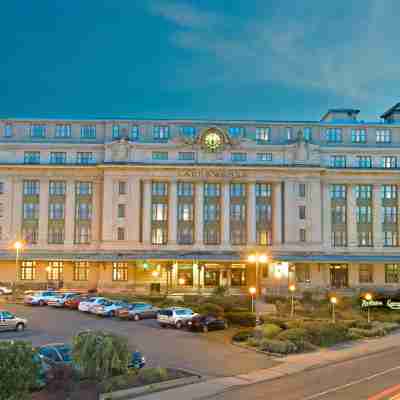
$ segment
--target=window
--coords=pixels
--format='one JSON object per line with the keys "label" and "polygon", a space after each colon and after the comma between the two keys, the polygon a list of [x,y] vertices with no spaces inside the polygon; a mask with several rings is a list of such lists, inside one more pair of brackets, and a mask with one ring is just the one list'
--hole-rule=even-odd
{"label": "window", "polygon": [[40,164],[40,152],[36,151],[27,151],[25,152],[24,153],[24,163],[27,164]]}
{"label": "window", "polygon": [[117,232],[117,240],[121,241],[125,240],[125,229],[121,227],[118,227]]}
{"label": "window", "polygon": [[41,138],[45,137],[46,133],[46,126],[44,125],[32,125],[31,128],[31,137],[34,138]]}
{"label": "window", "polygon": [[77,164],[90,164],[95,162],[95,158],[93,153],[91,152],[78,152],[77,155]]}
{"label": "window", "polygon": [[64,196],[65,194],[66,185],[64,181],[50,181],[49,186],[49,192],[50,196]]}
{"label": "window", "polygon": [[59,261],[50,261],[47,268],[46,267],[47,275],[47,280],[50,281],[62,281],[63,279],[63,262]]}
{"label": "window", "polygon": [[57,124],[55,128],[55,137],[58,138],[64,138],[71,137],[71,125],[67,124]]}
{"label": "window", "polygon": [[368,224],[372,223],[372,208],[369,206],[360,206],[356,207],[356,220],[358,224]]}
{"label": "window", "polygon": [[179,182],[178,184],[178,188],[177,193],[178,191],[178,196],[186,196],[190,197],[194,195],[194,184],[190,182]]}
{"label": "window", "polygon": [[305,141],[311,141],[312,139],[312,128],[310,127],[306,127],[303,129],[303,133]]}
{"label": "window", "polygon": [[331,191],[330,189],[331,199],[346,199],[346,185],[333,184],[335,185],[331,185]]}
{"label": "window", "polygon": [[138,126],[131,126],[130,133],[130,140],[135,141],[139,139],[140,131]]}
{"label": "window", "polygon": [[34,261],[23,261],[21,266],[20,273],[20,279],[23,280],[35,280],[36,278],[36,262]]}
{"label": "window", "polygon": [[76,190],[78,196],[87,196],[92,194],[92,183],[90,182],[77,182]]}
{"label": "window", "polygon": [[75,262],[74,265],[74,271],[73,273],[74,281],[88,281],[89,273],[89,263],[85,261],[80,261],[82,262]]}
{"label": "window", "polygon": [[64,231],[63,226],[59,226],[55,225],[49,227],[48,236],[48,243],[51,244],[63,244],[64,242]]}
{"label": "window", "polygon": [[231,154],[231,161],[236,162],[245,162],[247,159],[247,153],[237,152]]}
{"label": "window", "polygon": [[263,203],[260,203],[256,204],[256,222],[260,224],[265,223],[271,223],[272,219],[272,209],[271,204]]}
{"label": "window", "polygon": [[196,134],[196,128],[192,126],[183,126],[182,128],[181,126],[181,131],[184,136],[194,137]]}
{"label": "window", "polygon": [[334,155],[330,157],[330,167],[333,168],[346,168],[346,156],[342,155]]}
{"label": "window", "polygon": [[306,240],[306,230],[304,229],[300,229],[299,232],[299,238],[300,242],[305,242]]}
{"label": "window", "polygon": [[179,160],[184,161],[193,161],[195,158],[195,153],[193,152],[179,152],[178,155]]}
{"label": "window", "polygon": [[168,207],[169,206],[165,203],[153,203],[152,206],[152,221],[155,222],[167,221]]}
{"label": "window", "polygon": [[356,199],[359,200],[370,200],[372,197],[372,185],[356,185],[355,189],[356,193]]}
{"label": "window", "polygon": [[77,204],[77,218],[80,220],[90,220],[92,215],[92,205],[89,203],[82,202]]}
{"label": "window", "polygon": [[24,203],[23,206],[23,219],[28,220],[37,220],[39,217],[39,204],[37,203]]}
{"label": "window", "polygon": [[169,138],[169,126],[155,126],[153,129],[153,139],[157,141],[167,141]]}
{"label": "window", "polygon": [[293,140],[293,129],[291,127],[287,127],[285,130],[286,134],[286,137],[288,141]]}
{"label": "window", "polygon": [[299,197],[304,198],[305,198],[306,194],[306,185],[304,183],[300,183],[299,186]]}
{"label": "window", "polygon": [[168,194],[168,187],[167,183],[163,182],[153,182],[152,185],[152,195],[155,196],[167,196]]}
{"label": "window", "polygon": [[395,185],[382,185],[381,189],[382,191],[382,199],[396,199],[397,197],[397,186]]}
{"label": "window", "polygon": [[0,195],[3,194],[4,194],[5,190],[4,188],[5,186],[4,182],[0,182]]}
{"label": "window", "polygon": [[230,207],[230,216],[232,221],[244,221],[246,216],[245,204],[231,204]]}
{"label": "window", "polygon": [[366,134],[366,130],[364,129],[353,129],[351,132],[352,143],[366,143],[367,139]]}
{"label": "window", "polygon": [[245,197],[246,195],[246,185],[242,183],[231,183],[230,186],[230,193],[231,197]]}
{"label": "window", "polygon": [[361,231],[363,232],[358,232],[358,246],[361,247],[371,247],[372,245],[372,232],[368,231]]}
{"label": "window", "polygon": [[127,193],[126,186],[126,182],[124,181],[119,181],[118,184],[118,191],[119,195],[125,195]]}
{"label": "window", "polygon": [[216,183],[205,183],[204,186],[204,195],[207,197],[219,197],[220,195],[220,184]]}
{"label": "window", "polygon": [[50,164],[65,164],[66,162],[66,152],[51,152],[50,155]]}
{"label": "window", "polygon": [[23,183],[23,193],[26,197],[27,196],[39,195],[40,189],[40,182],[37,180],[25,180]]}
{"label": "window", "polygon": [[392,139],[391,132],[389,129],[378,129],[380,130],[376,130],[376,143],[391,143]]}
{"label": "window", "polygon": [[272,161],[272,153],[257,153],[256,155],[256,159],[257,161],[270,162]]}
{"label": "window", "polygon": [[382,215],[384,224],[396,224],[397,222],[397,207],[395,206],[384,206],[386,207],[382,207],[383,215]]}
{"label": "window", "polygon": [[347,239],[346,232],[344,231],[333,231],[332,234],[332,246],[335,247],[346,247],[347,245]]}
{"label": "window", "polygon": [[359,267],[359,283],[373,283],[373,265],[369,264],[360,264]]}
{"label": "window", "polygon": [[346,206],[342,205],[337,205],[333,207],[332,208],[332,223],[335,224],[345,224],[346,222]]}
{"label": "window", "polygon": [[398,264],[385,264],[385,283],[399,283],[400,269],[400,265]]}
{"label": "window", "polygon": [[112,139],[119,139],[120,137],[120,129],[119,125],[113,125],[112,128]]}
{"label": "window", "polygon": [[296,264],[295,269],[295,278],[297,283],[310,283],[311,281],[311,277],[310,266],[307,264]]}
{"label": "window", "polygon": [[256,197],[271,197],[272,192],[272,188],[270,184],[262,183],[256,183],[255,189],[256,191]]}
{"label": "window", "polygon": [[167,243],[167,229],[164,227],[153,227],[152,230],[152,244],[158,245],[162,245]]}
{"label": "window", "polygon": [[398,245],[398,235],[397,231],[385,231],[383,232],[384,240],[384,246],[387,247],[397,247]]}
{"label": "window", "polygon": [[24,227],[22,231],[22,236],[24,241],[31,244],[35,244],[37,243],[39,234],[37,225],[32,227]]}
{"label": "window", "polygon": [[220,204],[210,203],[208,204],[204,204],[204,221],[207,222],[214,222],[219,221],[220,217]]}
{"label": "window", "polygon": [[64,219],[64,203],[50,203],[49,208],[49,219],[54,220],[60,220]]}
{"label": "window", "polygon": [[372,160],[371,156],[357,156],[357,162],[356,166],[359,168],[372,168]]}
{"label": "window", "polygon": [[112,280],[115,281],[128,281],[128,265],[127,263],[119,262],[115,262],[113,263],[112,276]]}
{"label": "window", "polygon": [[300,205],[302,206],[299,206],[299,219],[301,220],[305,220],[306,216],[306,209],[304,205]]}
{"label": "window", "polygon": [[269,127],[267,128],[256,128],[256,140],[257,142],[263,144],[261,143],[268,142],[270,139],[270,129]]}
{"label": "window", "polygon": [[388,169],[392,169],[396,168],[397,161],[397,157],[393,156],[383,156],[382,159],[382,168]]}
{"label": "window", "polygon": [[152,154],[152,159],[155,160],[160,161],[164,161],[168,160],[168,152],[162,151],[153,151]]}
{"label": "window", "polygon": [[180,203],[178,206],[178,220],[180,221],[184,221],[188,222],[193,221],[193,205],[189,203]]}
{"label": "window", "polygon": [[233,137],[239,137],[244,136],[245,132],[245,128],[243,127],[229,127],[228,130],[229,135]]}
{"label": "window", "polygon": [[257,244],[260,245],[268,246],[272,245],[272,236],[270,231],[264,230],[257,230],[257,236],[256,241],[257,239]]}
{"label": "window", "polygon": [[342,142],[342,129],[340,128],[329,128],[327,129],[326,130],[326,138],[327,142],[332,143],[338,143]]}
{"label": "window", "polygon": [[125,211],[126,209],[125,204],[118,204],[118,214],[117,212],[118,218],[125,218]]}
{"label": "window", "polygon": [[77,230],[76,243],[81,244],[86,244],[90,243],[91,235],[91,229],[89,225],[80,225]]}
{"label": "window", "polygon": [[94,125],[85,125],[81,126],[81,138],[88,139],[95,139],[96,137],[96,126]]}
{"label": "window", "polygon": [[13,133],[13,128],[11,124],[6,124],[4,127],[4,137],[12,137]]}
{"label": "window", "polygon": [[2,203],[0,203],[0,218],[3,218],[4,214],[4,204]]}

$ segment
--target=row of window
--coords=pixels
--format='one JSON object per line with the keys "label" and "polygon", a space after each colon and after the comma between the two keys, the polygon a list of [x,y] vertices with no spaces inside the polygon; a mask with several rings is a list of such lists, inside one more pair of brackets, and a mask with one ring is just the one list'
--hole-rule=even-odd
{"label": "row of window", "polygon": [[[76,164],[95,164],[96,160],[95,154],[91,152],[77,152],[76,157]],[[41,164],[41,158],[40,151],[24,151],[24,164]],[[50,152],[49,159],[49,164],[67,164],[67,152]]]}
{"label": "row of window", "polygon": [[[40,192],[40,180],[23,180],[23,192],[24,196],[39,196]],[[49,181],[49,196],[65,196],[66,192],[66,181]],[[93,187],[93,183],[91,182],[77,181],[79,182],[75,182],[75,192],[77,196],[88,196],[92,195]]]}
{"label": "row of window", "polygon": [[[157,161],[169,161],[169,153],[166,151],[152,151],[152,160]],[[231,155],[231,162],[246,162],[248,158],[248,154],[244,152],[232,152]],[[196,156],[196,152],[178,152],[178,160],[183,161],[194,161]],[[273,153],[268,153],[260,152],[256,154],[256,161],[263,162],[272,162],[273,158]]]}
{"label": "row of window", "polygon": [[[347,190],[353,190],[357,200],[372,200],[373,185],[355,185],[349,186],[341,184],[334,184],[330,186],[330,196],[332,200],[346,200],[347,196]],[[398,186],[392,184],[380,185],[381,199],[397,199],[398,195]]]}
{"label": "row of window", "polygon": [[[329,165],[332,168],[373,168],[373,161],[372,156],[357,156],[353,161],[352,165],[349,163],[346,155],[331,155]],[[394,156],[382,156],[380,159],[380,167],[386,169],[394,169],[399,167],[398,157]]]}

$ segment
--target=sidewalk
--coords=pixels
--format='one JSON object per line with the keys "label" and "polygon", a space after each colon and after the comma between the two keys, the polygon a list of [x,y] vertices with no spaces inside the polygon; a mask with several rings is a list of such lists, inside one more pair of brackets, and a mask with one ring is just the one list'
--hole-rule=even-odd
{"label": "sidewalk", "polygon": [[357,343],[350,343],[323,350],[317,352],[287,356],[282,360],[282,364],[268,369],[257,370],[246,374],[230,377],[213,379],[199,383],[152,394],[140,397],[140,400],[189,400],[204,399],[222,392],[236,386],[244,386],[274,379],[284,376],[300,372],[309,369],[364,356],[381,351],[387,350],[400,345],[400,332],[383,338],[364,340]]}

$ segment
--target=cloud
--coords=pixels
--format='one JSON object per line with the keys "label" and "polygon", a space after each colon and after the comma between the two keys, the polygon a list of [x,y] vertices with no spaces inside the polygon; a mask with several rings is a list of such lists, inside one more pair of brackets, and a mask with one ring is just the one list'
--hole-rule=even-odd
{"label": "cloud", "polygon": [[371,0],[350,2],[341,0],[327,8],[326,3],[315,0],[300,2],[303,6],[278,6],[278,1],[273,8],[266,8],[266,2],[253,0],[255,13],[250,17],[207,10],[179,1],[160,1],[152,2],[151,12],[163,18],[175,27],[170,39],[174,46],[190,51],[193,58],[191,73],[185,73],[186,85],[195,85],[204,80],[198,79],[207,71],[207,84],[226,82],[233,85],[278,83],[289,88],[313,89],[329,95],[333,94],[346,100],[361,102],[392,101],[396,95],[394,86],[398,81],[400,58],[398,50],[397,28],[400,2],[393,0]]}

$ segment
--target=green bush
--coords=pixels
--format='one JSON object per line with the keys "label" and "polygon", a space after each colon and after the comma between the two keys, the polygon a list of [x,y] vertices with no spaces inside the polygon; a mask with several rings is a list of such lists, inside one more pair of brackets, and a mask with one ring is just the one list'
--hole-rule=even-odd
{"label": "green bush", "polygon": [[273,324],[269,323],[270,324],[265,324],[258,326],[254,329],[254,337],[259,338],[257,339],[262,339],[266,338],[267,339],[271,339],[278,335],[282,330],[278,325]]}
{"label": "green bush", "polygon": [[390,333],[400,328],[399,324],[394,322],[373,322],[372,324],[373,328],[379,328],[383,329],[386,333]]}
{"label": "green bush", "polygon": [[131,354],[128,348],[128,343],[125,337],[99,331],[95,331],[80,334],[74,337],[73,342],[73,358],[79,369],[84,377],[101,380],[114,376],[125,374],[128,370],[128,364],[130,360]]}
{"label": "green bush", "polygon": [[140,370],[138,374],[138,377],[143,384],[150,384],[164,381],[168,379],[168,373],[166,369],[157,367],[155,368],[145,368]]}
{"label": "green bush", "polygon": [[348,328],[342,324],[338,323],[318,322],[304,322],[304,328],[309,336],[310,342],[315,345],[325,347],[334,345],[345,341],[349,339],[348,334]]}
{"label": "green bush", "polygon": [[305,350],[310,348],[310,336],[305,328],[291,328],[280,333],[276,338],[278,340],[289,341],[295,344],[299,352],[305,351]]}
{"label": "green bush", "polygon": [[349,331],[351,338],[375,337],[384,336],[386,335],[386,331],[381,327],[377,327],[375,328],[368,329],[356,328],[350,328]]}
{"label": "green bush", "polygon": [[239,342],[244,342],[253,337],[253,331],[249,330],[241,330],[233,335],[232,340],[232,341]]}
{"label": "green bush", "polygon": [[351,327],[352,328],[366,329],[370,329],[372,328],[372,324],[367,322],[368,321],[361,320],[359,320],[355,322]]}
{"label": "green bush", "polygon": [[313,293],[310,291],[303,291],[302,296],[303,303],[304,302],[311,303],[313,300]]}
{"label": "green bush", "polygon": [[260,320],[265,324],[274,324],[278,326],[283,329],[287,329],[289,323],[287,320],[287,319],[282,318],[274,317],[268,314],[266,315],[261,315]]}
{"label": "green bush", "polygon": [[256,316],[254,313],[248,312],[227,312],[229,313],[225,313],[225,317],[228,321],[229,323],[246,327],[254,327],[256,324]]}
{"label": "green bush", "polygon": [[200,305],[196,308],[196,309],[198,313],[208,315],[212,315],[216,317],[224,315],[224,311],[223,307],[217,304],[209,303],[205,303]]}
{"label": "green bush", "polygon": [[0,343],[0,399],[14,400],[27,398],[30,390],[37,386],[39,375],[39,365],[34,360],[35,354],[30,343],[21,341],[5,341]]}
{"label": "green bush", "polygon": [[261,350],[273,353],[284,354],[289,354],[297,352],[297,348],[295,344],[289,341],[276,340],[270,339],[265,339],[260,342],[259,347]]}

